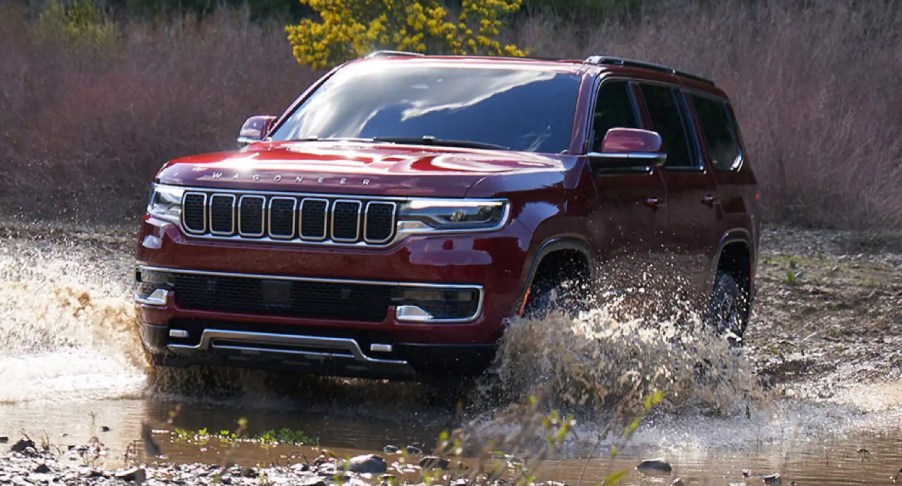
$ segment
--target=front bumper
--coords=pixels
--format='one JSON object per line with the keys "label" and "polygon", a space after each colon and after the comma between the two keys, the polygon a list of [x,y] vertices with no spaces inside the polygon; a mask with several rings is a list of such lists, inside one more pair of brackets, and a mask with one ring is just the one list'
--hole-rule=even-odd
{"label": "front bumper", "polygon": [[496,233],[484,234],[412,237],[389,248],[326,248],[276,244],[224,242],[186,238],[175,225],[150,218],[144,220],[138,242],[138,267],[177,272],[237,276],[247,275],[274,280],[300,280],[346,282],[374,282],[441,288],[479,288],[479,305],[476,314],[447,322],[435,322],[399,305],[389,306],[383,318],[377,321],[334,316],[311,318],[230,310],[225,312],[182,305],[177,291],[146,294],[136,301],[144,345],[158,363],[173,366],[196,364],[230,365],[348,376],[369,376],[408,379],[424,374],[468,373],[483,369],[494,353],[494,347],[503,330],[503,320],[512,314],[523,294],[524,265],[530,236],[520,225],[511,224]]}
{"label": "front bumper", "polygon": [[402,344],[392,347],[392,359],[372,358],[365,353],[357,339],[294,334],[265,333],[222,329],[206,329],[198,345],[173,344],[168,327],[141,324],[142,342],[156,364],[169,367],[185,367],[194,365],[225,366],[306,373],[318,375],[393,379],[398,380],[422,380],[445,375],[477,375],[489,364],[495,353],[495,345],[460,345]]}

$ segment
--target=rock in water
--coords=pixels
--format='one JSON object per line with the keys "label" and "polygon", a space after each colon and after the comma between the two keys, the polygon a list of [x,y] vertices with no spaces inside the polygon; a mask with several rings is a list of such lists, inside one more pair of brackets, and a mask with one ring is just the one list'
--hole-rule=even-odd
{"label": "rock in water", "polygon": [[10,450],[12,452],[17,452],[21,453],[26,451],[26,449],[30,448],[35,449],[35,442],[27,438],[23,438],[14,443]]}
{"label": "rock in water", "polygon": [[348,463],[348,471],[358,473],[380,474],[386,472],[387,466],[385,459],[374,454],[368,454],[366,455],[362,455],[351,458]]}
{"label": "rock in water", "polygon": [[434,456],[427,456],[422,458],[419,462],[419,466],[424,469],[447,469],[449,466],[449,461],[445,459]]}
{"label": "rock in water", "polygon": [[644,473],[664,473],[668,474],[672,472],[672,467],[667,461],[662,458],[652,459],[644,460],[636,466],[637,470]]}
{"label": "rock in water", "polygon": [[776,473],[762,477],[764,485],[774,486],[778,486],[782,484],[781,475]]}
{"label": "rock in water", "polygon": [[115,473],[114,478],[125,481],[132,481],[138,484],[143,483],[146,479],[146,473],[144,468],[136,467],[125,469]]}

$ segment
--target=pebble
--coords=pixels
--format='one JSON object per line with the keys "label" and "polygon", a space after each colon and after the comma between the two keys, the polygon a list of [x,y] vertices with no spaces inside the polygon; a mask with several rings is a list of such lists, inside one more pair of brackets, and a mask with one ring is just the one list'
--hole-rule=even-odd
{"label": "pebble", "polygon": [[386,454],[396,454],[400,453],[400,449],[396,446],[392,445],[387,445],[383,448],[383,452]]}
{"label": "pebble", "polygon": [[309,476],[300,480],[301,481],[293,482],[298,486],[326,486],[326,482],[322,479],[318,477],[313,476]]}
{"label": "pebble", "polygon": [[413,445],[407,445],[405,449],[406,453],[412,455],[423,455],[423,450],[420,448]]}
{"label": "pebble", "polygon": [[347,470],[351,472],[358,473],[380,474],[387,471],[387,464],[384,458],[381,457],[374,454],[367,454],[354,457],[349,460],[347,466]]}
{"label": "pebble", "polygon": [[641,461],[636,467],[637,470],[644,473],[672,473],[672,466],[663,458],[657,458],[655,459],[649,459]]}

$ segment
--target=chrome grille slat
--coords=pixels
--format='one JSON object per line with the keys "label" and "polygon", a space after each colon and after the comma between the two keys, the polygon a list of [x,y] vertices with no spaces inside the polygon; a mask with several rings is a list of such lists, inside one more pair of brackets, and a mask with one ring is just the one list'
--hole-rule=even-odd
{"label": "chrome grille slat", "polygon": [[196,192],[186,192],[183,197],[183,206],[181,218],[182,227],[187,233],[194,234],[204,234],[207,230],[207,194]]}
{"label": "chrome grille slat", "polygon": [[184,194],[181,226],[187,235],[196,237],[229,240],[249,240],[309,244],[329,244],[351,246],[377,246],[389,244],[395,238],[399,199],[394,201],[383,197],[337,195],[333,197],[317,194],[266,192],[255,193],[239,190],[199,189]]}
{"label": "chrome grille slat", "polygon": [[239,198],[238,205],[238,232],[240,236],[245,237],[258,238],[264,236],[264,229],[266,198],[262,196],[250,195],[243,195]]}
{"label": "chrome grille slat", "polygon": [[[380,244],[388,242],[394,235],[394,224],[397,208],[397,203],[380,201],[371,201],[366,203],[366,208],[364,212],[364,241],[373,244]],[[383,219],[389,222],[384,223]],[[387,227],[387,231],[383,229]]]}
{"label": "chrome grille slat", "polygon": [[209,220],[210,232],[215,235],[224,236],[231,236],[235,231],[235,214],[236,198],[234,194],[214,194],[209,197]]}
{"label": "chrome grille slat", "polygon": [[332,206],[331,217],[331,235],[333,240],[339,242],[355,242],[359,240],[360,236],[360,223],[362,208],[362,202],[355,200],[339,199],[334,202]]}
{"label": "chrome grille slat", "polygon": [[[270,238],[289,240],[293,238],[295,234],[295,213],[297,206],[297,199],[287,197],[277,196],[269,198],[268,211],[268,230]],[[289,205],[290,209],[285,206]]]}
{"label": "chrome grille slat", "polygon": [[[317,241],[325,241],[327,238],[327,230],[329,214],[329,203],[328,199],[308,197],[302,199],[300,213],[300,236],[302,240]],[[319,216],[321,210],[323,216]]]}

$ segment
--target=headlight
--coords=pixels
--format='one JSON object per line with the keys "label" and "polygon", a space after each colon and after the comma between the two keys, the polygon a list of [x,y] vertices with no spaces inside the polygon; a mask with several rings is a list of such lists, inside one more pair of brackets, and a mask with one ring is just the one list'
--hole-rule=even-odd
{"label": "headlight", "polygon": [[507,220],[509,203],[504,200],[433,199],[411,199],[402,205],[399,212],[399,218],[406,229],[415,231],[417,227],[427,230],[493,230],[502,227]]}
{"label": "headlight", "polygon": [[173,186],[155,184],[148,204],[147,210],[148,214],[156,218],[178,224],[180,222],[182,201],[182,197],[184,192],[184,188]]}

